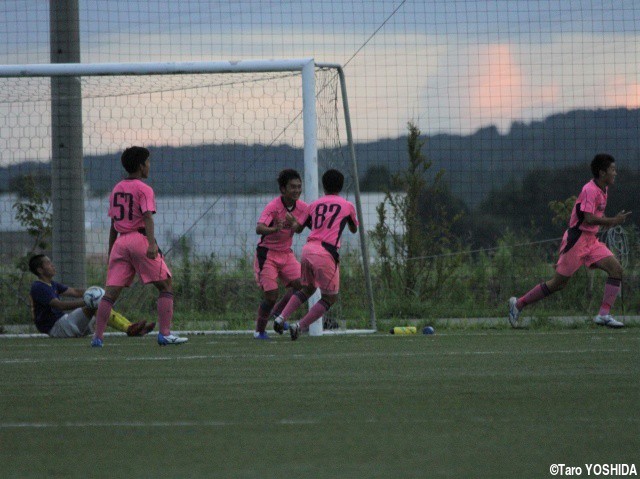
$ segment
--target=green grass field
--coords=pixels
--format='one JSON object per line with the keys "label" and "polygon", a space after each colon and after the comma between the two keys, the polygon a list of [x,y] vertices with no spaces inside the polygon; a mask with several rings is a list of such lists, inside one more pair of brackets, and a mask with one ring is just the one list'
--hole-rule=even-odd
{"label": "green grass field", "polygon": [[382,334],[361,336],[303,337],[295,343],[284,337],[268,342],[257,342],[249,336],[197,336],[184,346],[159,348],[151,338],[108,337],[102,350],[89,349],[89,340],[0,339],[0,477],[119,478],[159,477],[266,478],[415,478],[438,477],[473,478],[546,478],[553,463],[571,465],[625,463],[640,466],[640,327],[616,331],[589,328],[540,332],[529,330],[439,331],[433,336],[394,336]]}

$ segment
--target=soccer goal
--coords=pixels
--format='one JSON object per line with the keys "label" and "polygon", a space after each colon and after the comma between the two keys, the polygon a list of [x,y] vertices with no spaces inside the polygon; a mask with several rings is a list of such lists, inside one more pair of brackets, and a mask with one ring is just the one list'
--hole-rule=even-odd
{"label": "soccer goal", "polygon": [[[109,190],[124,174],[118,159],[122,149],[135,144],[146,146],[153,152],[150,182],[157,195],[156,236],[173,270],[179,309],[207,316],[207,312],[247,314],[257,305],[251,265],[256,242],[255,225],[261,210],[270,199],[279,194],[276,179],[280,169],[295,168],[303,174],[303,199],[308,202],[319,196],[319,175],[331,166],[342,170],[347,180],[344,194],[355,203],[364,225],[344,75],[339,65],[316,63],[311,58],[285,60],[219,62],[13,65],[0,66],[0,138],[1,166],[14,178],[26,175],[51,176],[51,202],[53,214],[52,254],[61,280],[78,285],[103,281],[109,229],[106,207]],[[348,301],[368,302],[369,327],[376,328],[365,231],[363,226],[358,237],[343,235],[343,301],[323,322],[328,329],[344,324],[344,317],[350,316]],[[133,287],[120,303],[125,311],[154,307],[148,292]],[[306,233],[294,240],[295,251],[300,252]],[[3,229],[21,229],[14,221]],[[321,334],[323,326],[315,326],[311,334]],[[11,191],[3,205],[15,200]]]}

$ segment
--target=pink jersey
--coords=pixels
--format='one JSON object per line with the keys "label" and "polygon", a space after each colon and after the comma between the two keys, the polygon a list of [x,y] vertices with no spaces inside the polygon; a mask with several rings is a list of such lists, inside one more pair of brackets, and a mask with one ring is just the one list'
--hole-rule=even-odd
{"label": "pink jersey", "polygon": [[599,229],[599,225],[591,225],[584,223],[584,213],[589,213],[599,218],[603,217],[605,211],[607,200],[607,189],[603,190],[596,183],[592,180],[584,185],[580,194],[577,199],[573,208],[569,224],[569,229],[577,229],[589,233],[597,233]]}
{"label": "pink jersey", "polygon": [[110,196],[108,216],[112,218],[115,229],[120,233],[125,233],[137,231],[145,227],[143,215],[147,212],[156,213],[155,199],[153,189],[139,179],[126,179],[119,182],[113,189]]}
{"label": "pink jersey", "polygon": [[285,205],[281,196],[278,196],[267,204],[259,218],[257,223],[262,223],[269,227],[273,226],[278,221],[284,222],[284,226],[279,232],[261,236],[257,245],[276,251],[287,251],[291,249],[293,233],[291,226],[286,220],[286,214],[291,213],[301,225],[307,217],[308,205],[304,202],[299,200],[290,208]]}
{"label": "pink jersey", "polygon": [[359,226],[355,208],[352,203],[338,195],[326,195],[314,201],[309,206],[309,211],[306,222],[310,226],[311,232],[308,237],[308,241],[319,241],[334,246],[336,249],[340,247],[340,238],[345,227],[350,222]]}

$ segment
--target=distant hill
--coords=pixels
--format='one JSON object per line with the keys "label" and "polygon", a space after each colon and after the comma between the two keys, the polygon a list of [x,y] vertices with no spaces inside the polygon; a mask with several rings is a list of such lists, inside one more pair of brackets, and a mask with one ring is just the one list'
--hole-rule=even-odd
{"label": "distant hill", "polygon": [[[530,123],[514,123],[509,132],[502,134],[494,127],[483,128],[470,135],[436,134],[425,138],[423,152],[433,163],[433,170],[445,169],[445,179],[453,193],[474,206],[490,191],[513,181],[520,181],[529,170],[559,168],[588,163],[596,152],[605,151],[615,155],[619,165],[637,172],[640,168],[640,109],[619,108],[603,110],[577,110],[550,116],[543,120]],[[191,194],[247,192],[273,192],[276,173],[285,166],[303,170],[303,154],[301,149],[285,146],[225,144],[175,148],[171,147],[154,147],[151,183],[159,194]],[[382,165],[391,173],[399,172],[407,166],[406,137],[355,144],[360,179],[365,179],[369,168]],[[101,193],[109,190],[122,175],[117,154],[97,156],[87,156],[84,161],[87,182],[92,192]],[[28,162],[0,169],[0,190],[7,191],[12,178],[30,172],[47,173],[49,165]]]}

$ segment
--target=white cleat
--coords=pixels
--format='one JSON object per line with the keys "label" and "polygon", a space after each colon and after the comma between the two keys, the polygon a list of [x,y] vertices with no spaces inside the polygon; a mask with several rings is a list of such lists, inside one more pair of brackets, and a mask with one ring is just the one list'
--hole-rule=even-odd
{"label": "white cleat", "polygon": [[594,319],[595,324],[605,326],[612,328],[620,328],[625,327],[623,323],[614,319],[611,315],[597,315]]}
{"label": "white cleat", "polygon": [[292,342],[298,339],[301,333],[299,324],[297,323],[295,323],[291,325],[290,324],[289,331]]}
{"label": "white cleat", "polygon": [[513,328],[517,328],[519,324],[518,320],[521,311],[517,307],[517,298],[512,296],[509,300],[509,322]]}
{"label": "white cleat", "polygon": [[176,336],[172,334],[165,336],[160,333],[158,333],[157,341],[160,346],[173,345],[177,345],[185,343],[188,341],[188,338],[183,338]]}

